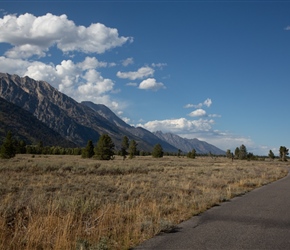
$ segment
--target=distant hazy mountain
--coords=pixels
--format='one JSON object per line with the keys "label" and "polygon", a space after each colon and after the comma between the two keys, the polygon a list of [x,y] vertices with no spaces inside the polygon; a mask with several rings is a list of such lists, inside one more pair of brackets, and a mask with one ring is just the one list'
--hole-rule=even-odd
{"label": "distant hazy mountain", "polygon": [[194,148],[198,154],[206,154],[211,153],[215,155],[224,155],[225,153],[226,152],[206,142],[198,140],[199,139],[187,139],[171,133],[163,133],[160,131],[156,131],[158,132],[154,132],[154,134],[164,141],[166,141],[175,147],[181,150],[185,153],[191,152]]}
{"label": "distant hazy mountain", "polygon": [[52,146],[71,147],[75,147],[75,144],[65,139],[56,132],[48,127],[27,111],[7,101],[0,97],[0,143],[6,136],[8,131],[12,132],[14,138],[20,140],[24,140],[28,144],[38,144],[41,140],[45,146]]}
{"label": "distant hazy mountain", "polygon": [[88,140],[92,140],[95,144],[101,134],[107,134],[111,137],[115,144],[117,149],[120,147],[123,136],[127,136],[130,140],[134,139],[138,144],[138,150],[151,151],[156,143],[160,143],[163,147],[164,151],[171,152],[176,152],[177,150],[174,146],[162,140],[150,132],[142,128],[136,128],[127,124],[113,113],[110,109],[105,106],[88,102],[79,103],[54,88],[48,83],[44,81],[36,81],[28,77],[20,77],[16,75],[11,75],[0,72],[0,97],[8,101],[33,114],[33,116],[66,139],[69,140],[79,146],[85,146]]}

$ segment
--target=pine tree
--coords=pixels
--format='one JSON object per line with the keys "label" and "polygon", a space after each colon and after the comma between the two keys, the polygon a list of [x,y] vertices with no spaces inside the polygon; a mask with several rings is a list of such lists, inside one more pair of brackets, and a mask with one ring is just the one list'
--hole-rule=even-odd
{"label": "pine tree", "polygon": [[287,156],[289,153],[289,149],[288,149],[284,146],[280,146],[279,152],[280,154],[280,159],[283,161],[287,161]]}
{"label": "pine tree", "polygon": [[113,159],[114,153],[114,148],[115,146],[110,136],[106,134],[105,134],[100,137],[94,150],[95,152],[96,157],[101,160],[109,160]]}
{"label": "pine tree", "polygon": [[246,159],[247,159],[247,153],[248,155],[247,151],[246,146],[242,144],[240,147],[239,152],[239,159],[243,160]]}
{"label": "pine tree", "polygon": [[226,157],[232,159],[232,153],[230,149],[227,149],[226,153]]}
{"label": "pine tree", "polygon": [[124,136],[122,141],[121,150],[121,155],[123,158],[123,160],[125,160],[128,153],[127,150],[129,146],[129,140],[127,136]]}
{"label": "pine tree", "polygon": [[236,147],[235,151],[234,155],[235,153],[235,158],[239,159],[239,155],[240,149],[237,147]]}
{"label": "pine tree", "polygon": [[133,140],[130,142],[129,151],[129,157],[130,159],[134,158],[137,153],[137,145],[138,145],[135,140]]}
{"label": "pine tree", "polygon": [[93,140],[89,140],[86,146],[82,151],[82,158],[89,158],[93,157],[94,153],[94,147],[92,141]]}
{"label": "pine tree", "polygon": [[2,145],[0,149],[0,154],[1,158],[5,159],[9,159],[15,156],[16,152],[16,149],[13,143],[12,135],[13,134],[9,131],[6,136]]}
{"label": "pine tree", "polygon": [[195,159],[196,155],[196,150],[195,149],[191,149],[193,150],[187,154],[187,157],[190,158]]}
{"label": "pine tree", "polygon": [[268,155],[270,159],[274,159],[275,157],[274,152],[273,154],[272,150],[270,150]]}
{"label": "pine tree", "polygon": [[157,158],[162,158],[164,154],[162,146],[160,144],[156,144],[153,149],[152,153],[152,157]]}

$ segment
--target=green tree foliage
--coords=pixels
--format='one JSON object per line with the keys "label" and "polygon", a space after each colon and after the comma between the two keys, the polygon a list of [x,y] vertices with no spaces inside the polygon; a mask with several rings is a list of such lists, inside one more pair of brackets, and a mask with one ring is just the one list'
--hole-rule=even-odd
{"label": "green tree foliage", "polygon": [[6,136],[6,137],[3,142],[0,149],[0,157],[4,159],[9,159],[15,156],[16,152],[16,148],[15,148],[12,136],[12,133],[9,131]]}
{"label": "green tree foliage", "polygon": [[239,159],[239,155],[240,149],[238,147],[235,149],[235,153],[234,154],[236,159]]}
{"label": "green tree foliage", "polygon": [[115,146],[110,136],[106,134],[105,134],[100,137],[94,150],[95,152],[96,157],[101,160],[109,160],[113,159],[114,153],[114,148]]}
{"label": "green tree foliage", "polygon": [[226,157],[230,159],[234,158],[233,157],[233,154],[230,149],[227,149],[226,153]]}
{"label": "green tree foliage", "polygon": [[130,142],[129,149],[129,157],[130,159],[134,158],[137,153],[137,147],[138,145],[135,140],[131,140]]}
{"label": "green tree foliage", "polygon": [[25,154],[26,152],[26,142],[22,140],[18,141],[17,139],[15,142],[16,152],[16,154]]}
{"label": "green tree foliage", "polygon": [[191,152],[188,152],[187,157],[190,158],[194,159],[196,156],[196,150],[194,149],[193,148]]}
{"label": "green tree foliage", "polygon": [[287,161],[287,156],[289,153],[289,149],[288,149],[284,146],[280,146],[279,152],[280,154],[280,160],[285,161]]}
{"label": "green tree foliage", "polygon": [[273,154],[272,150],[270,150],[268,156],[270,159],[274,159],[275,157],[274,152]]}
{"label": "green tree foliage", "polygon": [[125,160],[128,153],[127,150],[129,146],[129,140],[127,136],[124,136],[122,141],[121,150],[121,155],[123,158],[123,160]]}
{"label": "green tree foliage", "polygon": [[156,144],[153,149],[152,153],[152,157],[157,158],[162,158],[164,154],[162,146],[160,144]]}
{"label": "green tree foliage", "polygon": [[90,158],[94,156],[94,146],[92,140],[89,140],[87,143],[86,147],[82,150],[82,158]]}
{"label": "green tree foliage", "polygon": [[242,144],[239,149],[239,159],[243,160],[247,159],[247,153],[248,155],[247,151],[246,146]]}

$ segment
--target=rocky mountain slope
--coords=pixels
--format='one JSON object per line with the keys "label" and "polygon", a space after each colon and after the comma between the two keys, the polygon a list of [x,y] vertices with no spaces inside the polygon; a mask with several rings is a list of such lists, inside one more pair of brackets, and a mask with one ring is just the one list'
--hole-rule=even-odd
{"label": "rocky mountain slope", "polygon": [[169,143],[182,151],[182,152],[187,153],[195,149],[198,154],[208,154],[209,152],[215,155],[225,155],[225,151],[222,150],[206,142],[198,140],[199,139],[187,139],[171,133],[162,133],[161,131],[158,131],[153,133],[161,139],[168,142]]}
{"label": "rocky mountain slope", "polygon": [[30,113],[15,105],[7,101],[0,97],[0,141],[1,143],[6,136],[8,131],[11,131],[15,139],[24,141],[28,144],[38,144],[41,140],[45,146],[51,146],[72,147],[76,147],[75,144],[65,139],[56,132],[48,127],[40,121]]}
{"label": "rocky mountain slope", "polygon": [[177,150],[174,146],[162,140],[150,132],[142,128],[135,128],[127,124],[119,118],[109,109],[105,106],[91,103],[79,103],[54,88],[45,81],[36,81],[28,77],[20,77],[16,75],[11,75],[0,72],[0,96],[7,101],[12,103],[29,112],[40,121],[63,137],[79,146],[85,146],[88,140],[92,140],[96,142],[101,134],[109,134],[115,144],[117,149],[120,148],[122,138],[126,135],[130,140],[134,139],[138,144],[138,149],[146,151],[151,151],[153,147],[156,143],[160,143],[163,147],[164,151],[171,152],[176,152]]}

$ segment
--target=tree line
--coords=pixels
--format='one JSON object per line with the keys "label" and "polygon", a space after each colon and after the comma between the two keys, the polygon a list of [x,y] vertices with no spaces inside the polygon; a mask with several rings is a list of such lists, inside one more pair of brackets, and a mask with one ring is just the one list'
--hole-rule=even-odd
{"label": "tree line", "polygon": [[128,156],[130,160],[137,155],[151,155],[154,157],[163,157],[164,152],[160,144],[155,145],[152,152],[144,152],[137,149],[138,143],[134,140],[129,141],[128,137],[124,135],[122,142],[121,149],[117,151],[115,150],[115,146],[110,136],[106,134],[100,136],[99,140],[97,142],[94,146],[92,140],[89,140],[85,148],[65,148],[57,146],[44,146],[42,141],[35,145],[26,145],[26,141],[14,139],[11,132],[9,131],[0,147],[0,158],[8,159],[13,157],[17,154],[40,154],[63,155],[80,155],[84,158],[94,158],[102,160],[109,160],[114,159],[114,155],[121,155],[125,161]]}
{"label": "tree line", "polygon": [[[64,155],[80,155],[84,158],[91,158],[93,157],[100,160],[113,160],[115,155],[121,155],[124,161],[127,157],[131,159],[138,155],[142,156],[151,155],[155,158],[160,158],[166,155],[172,155],[180,157],[183,156],[193,159],[198,155],[195,149],[185,154],[179,149],[177,153],[171,153],[165,152],[159,143],[154,146],[151,153],[138,150],[138,144],[135,140],[131,140],[126,136],[123,137],[120,150],[116,151],[115,146],[110,136],[106,134],[101,135],[95,146],[91,140],[89,140],[85,148],[65,148],[57,146],[43,146],[43,142],[40,142],[36,145],[26,145],[25,141],[14,139],[11,132],[9,130],[0,148],[0,157],[6,159],[12,158],[17,154],[41,154]],[[247,151],[246,146],[242,144],[241,146],[236,148],[233,153],[229,148],[226,152],[226,157],[231,159],[250,160],[256,160],[259,158],[252,153]],[[279,159],[282,161],[287,161],[289,150],[286,146],[281,146],[279,150]],[[277,158],[270,149],[268,156],[271,160]],[[208,156],[213,156],[210,152]]]}
{"label": "tree line", "polygon": [[[247,150],[246,146],[242,144],[240,147],[236,147],[236,148],[233,154],[229,148],[226,152],[226,157],[228,158],[244,160],[257,160],[257,158],[259,158],[252,153],[247,151]],[[279,159],[282,161],[287,161],[287,160],[289,153],[289,149],[284,146],[280,146],[279,153]],[[276,157],[271,149],[270,151],[269,149],[268,157],[271,159],[275,159]]]}

